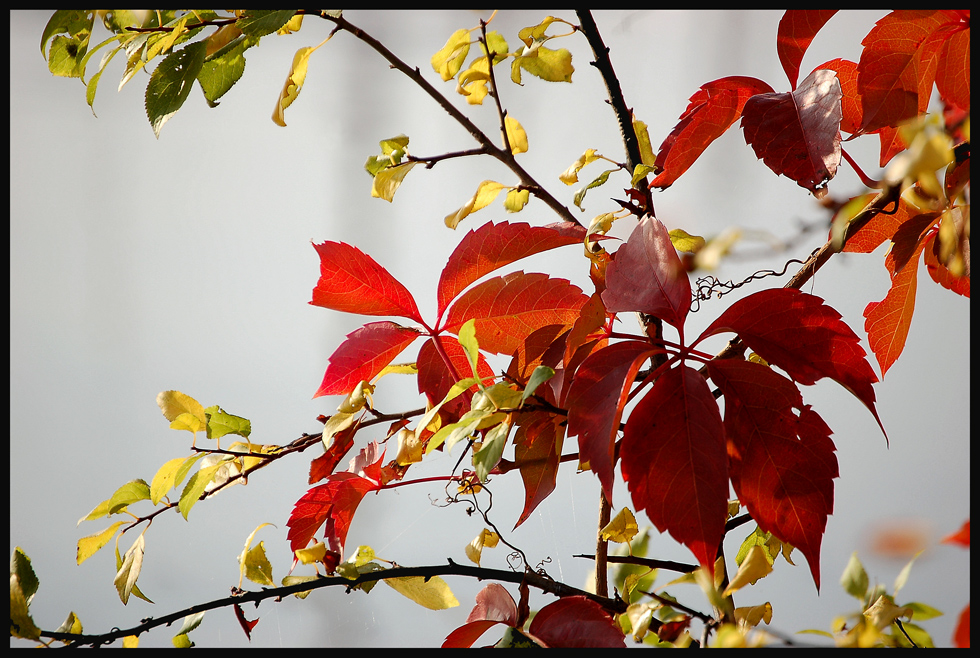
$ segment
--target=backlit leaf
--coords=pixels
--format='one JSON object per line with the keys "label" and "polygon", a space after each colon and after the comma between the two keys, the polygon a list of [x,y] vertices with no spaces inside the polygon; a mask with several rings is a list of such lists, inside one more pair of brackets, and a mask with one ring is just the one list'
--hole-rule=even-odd
{"label": "backlit leaf", "polygon": [[611,519],[609,523],[600,530],[599,535],[604,540],[619,543],[629,543],[639,530],[636,520],[634,516],[628,507],[623,507],[617,515]]}
{"label": "backlit leaf", "polygon": [[[440,336],[425,342],[420,349],[418,356],[418,391],[424,394],[431,405],[435,405],[443,401],[453,387],[470,369],[466,354],[455,338],[444,336]],[[464,395],[444,403],[440,410],[445,421],[450,418],[452,423],[469,410],[470,399]],[[480,378],[485,382],[493,381],[494,372],[481,353],[477,367]],[[440,345],[455,370],[451,372],[434,344],[435,339],[440,341]],[[466,388],[472,391],[477,388],[475,382]]]}
{"label": "backlit leaf", "polygon": [[468,286],[483,276],[499,268],[526,257],[561,246],[581,243],[585,232],[580,226],[567,222],[540,227],[533,227],[525,223],[488,223],[464,235],[450,257],[441,274],[438,289],[438,312],[440,317],[453,299]]}
{"label": "backlit leaf", "polygon": [[525,490],[525,503],[523,511],[514,527],[521,525],[541,502],[554,491],[565,430],[560,419],[554,416],[536,413],[533,420],[518,426],[514,438],[515,460],[520,470]]}
{"label": "backlit leaf", "polygon": [[728,456],[725,449],[725,432],[717,404],[703,377],[695,370],[683,364],[669,370],[657,379],[651,391],[644,395],[630,414],[620,448],[621,469],[636,511],[643,510],[661,532],[666,531],[692,551],[703,568],[712,574],[719,544],[724,534],[728,495]]}
{"label": "backlit leaf", "polygon": [[431,64],[435,72],[440,74],[443,81],[447,81],[453,78],[459,71],[468,53],[470,44],[470,32],[466,29],[459,29],[452,34],[443,48],[432,56]]}
{"label": "backlit leaf", "polygon": [[519,122],[509,115],[505,118],[506,136],[513,155],[521,153],[527,152],[528,146],[527,134]]}
{"label": "backlit leaf", "polygon": [[206,429],[207,421],[203,406],[195,399],[179,391],[164,391],[157,395],[157,403],[165,417],[173,423],[179,423],[179,426],[170,425],[172,429],[186,429],[194,433]]}
{"label": "backlit leaf", "polygon": [[817,69],[810,74],[794,92],[757,94],[746,101],[742,111],[741,125],[746,142],[751,145],[757,156],[775,173],[787,176],[801,186],[814,192],[825,185],[836,173],[840,160],[840,131],[842,90],[834,71],[827,69]]}
{"label": "backlit leaf", "polygon": [[446,216],[445,221],[446,226],[454,230],[462,220],[469,215],[483,208],[492,203],[501,190],[505,188],[503,184],[488,180],[484,180],[479,186],[476,192],[466,204],[452,214]]}
{"label": "backlit leaf", "polygon": [[550,647],[575,648],[626,648],[624,634],[615,618],[597,603],[584,596],[577,595],[562,598],[543,607],[535,616],[528,628],[528,634]]}
{"label": "backlit leaf", "polygon": [[437,575],[427,579],[418,575],[418,577],[389,578],[383,581],[404,596],[424,607],[431,610],[439,610],[457,607],[459,603],[444,580]]}
{"label": "backlit leaf", "polygon": [[201,468],[191,476],[184,488],[179,499],[178,507],[185,520],[187,519],[189,512],[198,501],[214,478],[216,474],[223,466],[223,464],[218,464],[206,466],[202,463]]}
{"label": "backlit leaf", "polygon": [[359,382],[371,380],[420,335],[418,331],[389,321],[369,323],[347,335],[346,339],[332,354],[322,382],[314,397],[349,394]]}
{"label": "backlit leaf", "polygon": [[394,194],[403,181],[405,177],[418,162],[416,161],[409,161],[396,166],[392,166],[385,169],[374,176],[371,192],[371,197],[380,198],[392,203]]}
{"label": "backlit leaf", "polygon": [[638,223],[626,243],[618,249],[613,260],[606,268],[606,289],[602,294],[602,299],[608,312],[636,311],[652,315],[681,330],[691,304],[691,292],[689,278],[677,254],[666,229],[660,220],[646,215]]}
{"label": "backlit leaf", "polygon": [[652,187],[666,188],[673,184],[697,159],[712,142],[723,134],[741,115],[744,104],[752,95],[774,91],[768,84],[751,77],[732,76],[706,83],[691,98],[688,106],[671,132],[661,145],[655,163],[659,173],[651,183]]}
{"label": "backlit leaf", "polygon": [[321,275],[313,293],[311,304],[343,312],[367,315],[397,316],[409,318],[423,324],[415,301],[410,292],[383,267],[355,247],[343,243],[329,242],[313,245],[321,260]]}
{"label": "backlit leaf", "polygon": [[116,522],[101,532],[79,539],[77,543],[76,556],[76,564],[81,564],[103,547],[115,536],[116,532],[121,526],[126,525],[129,521],[124,520]]}
{"label": "backlit leaf", "polygon": [[551,278],[544,274],[529,274],[519,271],[504,276],[492,278],[464,293],[448,311],[445,329],[454,333],[469,319],[475,319],[476,333],[482,350],[499,354],[512,354],[529,334],[542,327],[553,324],[572,325],[578,317],[579,310],[588,299],[579,288],[562,279]]}
{"label": "backlit leaf", "polygon": [[113,581],[120,599],[124,604],[128,604],[129,598],[133,591],[141,571],[145,545],[144,534],[140,533],[134,543],[126,553],[122,563]]}

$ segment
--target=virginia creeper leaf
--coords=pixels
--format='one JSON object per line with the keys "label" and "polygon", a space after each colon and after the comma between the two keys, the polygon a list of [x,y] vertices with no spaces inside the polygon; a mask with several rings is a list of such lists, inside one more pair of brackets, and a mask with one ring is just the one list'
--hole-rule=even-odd
{"label": "virginia creeper leaf", "polygon": [[566,403],[568,410],[568,436],[578,436],[580,461],[588,463],[590,468],[598,477],[607,500],[612,501],[615,442],[624,406],[635,376],[645,360],[657,351],[650,343],[642,341],[623,341],[609,346],[590,355],[577,370],[567,396]]}
{"label": "virginia creeper leaf", "polygon": [[511,596],[503,586],[497,583],[490,583],[475,596],[475,604],[463,625],[456,629],[447,637],[442,646],[444,648],[469,648],[487,630],[496,624],[501,623],[511,626],[518,625],[518,612],[516,604]]}
{"label": "virginia creeper leaf", "polygon": [[792,89],[796,88],[800,65],[806,51],[816,34],[838,10],[787,10],[780,21],[777,33],[777,53],[781,64],[789,80]]}
{"label": "virginia creeper leaf", "polygon": [[584,596],[577,595],[562,598],[543,607],[535,616],[528,628],[528,634],[543,643],[546,647],[579,648],[626,648],[624,634],[615,618],[597,603]]}
{"label": "virginia creeper leaf", "polygon": [[710,143],[722,135],[740,116],[745,103],[752,95],[773,92],[772,88],[766,83],[751,77],[732,76],[706,83],[691,98],[688,106],[671,132],[661,145],[655,163],[659,173],[651,183],[652,187],[666,188],[673,184],[700,156]]}
{"label": "virginia creeper leaf", "polygon": [[931,93],[943,42],[942,38],[930,38],[945,26],[954,26],[960,22],[958,15],[953,11],[919,10],[898,10],[890,13],[879,21],[862,41],[864,47],[858,66],[858,87],[864,106],[863,132],[873,132],[885,126],[896,126],[926,110]]}
{"label": "virginia creeper leaf", "polygon": [[562,449],[564,430],[559,418],[555,416],[535,413],[532,419],[517,427],[514,439],[515,461],[520,471],[525,490],[525,503],[524,508],[514,528],[522,524],[542,501],[554,491]]}
{"label": "virginia creeper leaf", "polygon": [[618,249],[613,260],[606,268],[606,290],[602,292],[602,299],[608,312],[636,311],[652,315],[681,330],[691,304],[690,281],[671,241],[667,230],[660,220],[646,215],[638,223],[626,243]]}
{"label": "virginia creeper leaf", "polygon": [[[465,352],[456,339],[444,336],[425,341],[420,349],[417,360],[418,368],[418,386],[419,392],[426,395],[429,404],[435,405],[442,401],[456,382],[460,381],[471,370]],[[445,403],[440,410],[444,413],[444,419],[450,418],[455,421],[469,409],[469,397],[462,396]],[[477,368],[480,378],[484,381],[492,381],[495,373],[481,353],[478,358]],[[455,370],[451,372],[434,343],[436,339]],[[470,389],[478,388],[474,384]]]}
{"label": "virginia creeper leaf", "polygon": [[665,372],[631,412],[620,448],[621,469],[636,511],[643,510],[661,532],[668,531],[673,538],[690,548],[706,572],[713,574],[718,546],[723,536],[727,513],[728,487],[728,457],[725,450],[725,434],[717,404],[703,377],[695,370],[683,364]]}
{"label": "virginia creeper leaf", "polygon": [[792,289],[778,288],[755,293],[733,304],[705,330],[695,343],[708,336],[727,331],[737,333],[747,345],[769,363],[787,372],[793,380],[805,385],[811,385],[823,377],[828,377],[838,382],[859,399],[872,413],[887,438],[875,407],[875,395],[872,385],[878,381],[854,332],[842,321],[839,312],[824,304],[822,298]]}
{"label": "virginia creeper leaf", "polygon": [[553,324],[572,325],[578,317],[579,310],[588,299],[579,288],[566,280],[535,273],[527,274],[519,271],[485,281],[462,295],[449,310],[444,328],[454,334],[468,319],[475,318],[476,334],[483,350],[500,354],[511,354],[518,348],[525,337],[540,327]]}
{"label": "virginia creeper leaf", "polygon": [[758,94],[746,101],[742,113],[741,125],[746,142],[752,146],[757,156],[775,173],[784,175],[813,192],[820,188],[835,175],[840,161],[840,131],[842,90],[835,71],[827,69],[816,69],[791,93],[776,93]]}
{"label": "virginia creeper leaf", "polygon": [[969,25],[960,23],[952,27],[951,33],[944,42],[936,73],[936,83],[940,96],[946,101],[955,105],[968,112],[970,108],[970,35]]}
{"label": "virginia creeper leaf", "polygon": [[709,374],[725,395],[725,425],[730,463],[730,476],[736,494],[761,529],[800,549],[806,558],[818,590],[820,585],[819,551],[828,516],[833,512],[834,496],[833,479],[839,476],[837,460],[829,429],[819,416],[803,403],[801,396],[794,383],[764,365],[738,360],[715,361],[708,363]]}
{"label": "virginia creeper leaf", "polygon": [[468,286],[486,274],[525,257],[561,246],[581,243],[585,233],[581,226],[568,222],[541,227],[533,227],[524,223],[504,223],[488,223],[466,234],[453,252],[441,274],[438,289],[438,313],[440,317],[453,299]]}
{"label": "virginia creeper leaf", "polygon": [[371,380],[420,335],[417,330],[404,327],[389,321],[369,323],[347,335],[346,339],[331,356],[322,383],[314,396],[349,394],[359,382]]}
{"label": "virginia creeper leaf", "polygon": [[416,302],[409,291],[384,268],[357,248],[346,244],[328,241],[321,244],[313,244],[321,259],[321,276],[314,290],[311,304],[344,312],[368,315],[391,315],[409,318],[423,324]]}

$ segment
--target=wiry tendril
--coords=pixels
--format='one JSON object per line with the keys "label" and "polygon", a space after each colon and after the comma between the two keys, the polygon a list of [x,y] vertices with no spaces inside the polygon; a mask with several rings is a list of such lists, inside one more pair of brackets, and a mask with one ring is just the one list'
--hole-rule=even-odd
{"label": "wiry tendril", "polygon": [[794,263],[801,265],[805,262],[797,259],[789,259],[781,271],[767,270],[759,270],[740,282],[722,281],[711,275],[702,276],[697,279],[692,301],[694,305],[690,312],[697,312],[700,308],[701,301],[706,301],[715,296],[719,298],[752,281],[761,279],[771,276],[781,276],[785,275],[790,265]]}

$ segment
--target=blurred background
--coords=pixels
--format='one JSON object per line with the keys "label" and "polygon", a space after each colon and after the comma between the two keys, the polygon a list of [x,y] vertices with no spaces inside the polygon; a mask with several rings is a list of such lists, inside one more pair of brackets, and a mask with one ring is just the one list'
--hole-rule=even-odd
{"label": "blurred background", "polygon": [[[409,287],[425,317],[434,317],[438,274],[464,232],[492,220],[547,224],[557,219],[535,199],[517,216],[508,216],[499,200],[450,231],[442,219],[467,201],[484,178],[511,184],[511,174],[490,159],[457,159],[411,172],[391,203],[372,198],[364,163],[384,138],[406,133],[412,154],[426,156],[475,147],[471,137],[418,88],[350,34],[340,34],[313,55],[301,97],[286,111],[286,129],[269,119],[296,49],[319,44],[332,25],[309,17],[297,35],[267,38],[246,53],[246,75],[212,110],[197,88],[156,140],[144,113],[144,72],[117,93],[123,58],[114,60],[102,78],[92,117],[79,80],[52,77],[38,47],[50,10],[10,13],[10,547],[26,551],[42,584],[30,610],[38,626],[53,631],[73,610],[92,634],[226,596],[238,580],[237,556],[255,526],[274,523],[260,531],[278,583],[290,567],[286,522],[295,502],[307,489],[308,463],[321,449],[285,460],[192,510],[187,522],[177,513],[162,514],[148,530],[140,588],[156,605],[134,598],[124,608],[115,592],[113,545],[76,567],[75,542],[108,526],[109,520],[75,523],[121,485],[138,477],[149,481],[163,462],[188,454],[189,434],[171,431],[155,402],[158,392],[172,388],[251,420],[256,443],[283,444],[320,428],[316,416],[335,412],[339,397],[312,399],[334,348],[366,319],[308,305],[320,269],[312,240],[354,243]],[[969,552],[937,543],[969,518],[969,301],[933,284],[923,267],[906,351],[875,390],[890,449],[867,409],[830,380],[804,389],[804,397],[834,430],[841,475],[821,554],[822,589],[818,595],[802,556],[736,596],[738,606],[772,602],[775,631],[828,630],[833,619],[860,609],[837,582],[855,550],[873,581],[889,588],[914,551],[925,548],[898,600],[927,602],[946,614],[924,624],[938,646],[948,646],[958,613],[969,600]],[[594,14],[631,107],[658,147],[702,83],[732,74],[758,77],[780,92],[790,90],[774,49],[780,12],[599,12]],[[248,642],[229,608],[209,612],[191,638],[200,646],[436,646],[465,619],[483,582],[447,577],[461,606],[437,613],[425,610],[382,584],[368,594],[331,588],[244,611],[261,619]],[[584,37],[574,36],[548,44],[573,51],[573,84],[549,83],[525,74],[523,88],[512,84],[501,66],[501,101],[528,132],[530,151],[519,157],[524,167],[586,222],[611,208],[629,182],[617,179],[588,193],[580,214],[558,176],[588,148],[624,160],[616,123]],[[734,126],[670,189],[655,195],[657,215],[668,226],[711,238],[734,225],[785,242],[828,215],[806,191],[763,166]],[[371,545],[378,556],[409,566],[466,562],[464,548],[485,526],[462,505],[444,506],[445,490],[436,482],[366,496],[355,517],[347,546]],[[509,533],[523,508],[523,487],[516,473],[496,478],[491,519],[554,578],[583,588],[592,565],[571,555],[593,551],[600,486],[594,476],[564,465],[555,491],[519,529]],[[432,81],[491,136],[500,132],[492,103],[470,107],[431,71],[430,58],[456,29],[474,27],[488,12],[353,12],[344,14]],[[836,255],[804,290],[826,299],[864,340],[863,308],[888,291],[883,248],[871,255]],[[860,59],[860,41],[884,12],[840,12],[820,32],[803,61],[800,78],[830,58]],[[822,227],[784,251],[759,260],[732,259],[710,274],[732,281],[807,255],[826,240]],[[590,291],[586,263],[575,246],[523,261],[511,269],[551,272]],[[377,389],[376,408],[391,413],[421,406],[413,380],[392,376]],[[736,298],[787,280],[791,272],[702,305],[687,323],[693,337]],[[515,49],[519,29],[541,22],[543,12],[503,12],[491,24]],[[877,140],[868,137],[845,145],[870,175],[877,176]],[[650,556],[692,562],[688,551],[654,529]],[[829,189],[839,199],[865,191],[846,163]],[[459,450],[412,468],[410,478],[449,473]],[[708,609],[701,592],[689,584],[669,590],[693,608]],[[159,628],[140,638],[142,646],[168,646],[176,629]],[[506,568],[507,548],[483,551],[483,567]],[[730,535],[725,548],[732,556],[752,525]],[[381,429],[359,433],[356,445],[384,437]],[[605,168],[596,163],[580,174],[583,186]],[[767,242],[749,242],[736,251],[766,252]],[[628,505],[628,492],[619,485],[613,507]],[[624,239],[632,228],[625,219],[611,233]],[[555,599],[532,592],[532,609]],[[124,553],[137,536],[128,532],[119,546]],[[97,24],[93,45],[108,36]],[[719,350],[728,336],[703,347]],[[397,360],[411,361],[417,345]],[[572,11],[554,14],[575,23]]]}

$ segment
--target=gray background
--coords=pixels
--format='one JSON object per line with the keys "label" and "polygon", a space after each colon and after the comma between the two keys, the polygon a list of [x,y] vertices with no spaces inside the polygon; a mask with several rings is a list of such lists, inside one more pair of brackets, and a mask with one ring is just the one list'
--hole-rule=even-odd
{"label": "gray background", "polygon": [[[269,118],[295,50],[321,42],[331,26],[310,18],[296,36],[268,38],[247,53],[247,74],[212,111],[196,89],[156,141],[143,112],[144,73],[117,93],[121,57],[104,74],[92,117],[79,81],[51,77],[37,45],[50,12],[13,12],[10,35],[11,292],[10,546],[26,550],[42,583],[31,610],[41,628],[55,629],[73,609],[92,634],[225,596],[238,579],[236,559],[248,534],[263,521],[277,525],[260,531],[279,582],[290,565],[285,523],[294,503],[305,491],[309,456],[286,460],[192,511],[188,523],[174,512],[157,517],[148,533],[141,588],[156,604],[134,599],[124,608],[114,592],[112,544],[81,566],[74,565],[76,540],[107,527],[108,521],[75,522],[129,479],[150,479],[164,461],[187,454],[187,435],[169,430],[154,401],[159,391],[173,388],[252,420],[253,442],[282,444],[319,427],[315,416],[332,413],[339,398],[312,399],[333,349],[366,319],[308,305],[320,269],[311,241],[336,240],[356,244],[410,287],[425,317],[433,317],[439,272],[461,235],[445,228],[441,219],[466,201],[482,179],[513,180],[499,164],[481,159],[456,160],[412,172],[391,204],[372,198],[363,164],[381,139],[405,132],[416,156],[474,147],[473,140],[424,94],[351,35],[341,34],[312,56],[305,88],[280,129]],[[864,407],[833,381],[806,388],[803,395],[834,429],[841,473],[822,551],[823,587],[818,597],[802,556],[735,598],[740,606],[772,601],[774,630],[828,629],[833,617],[858,610],[837,582],[852,552],[858,551],[872,578],[890,588],[904,563],[871,550],[876,529],[912,529],[926,534],[930,548],[917,562],[899,601],[922,600],[947,614],[926,624],[938,645],[948,645],[956,616],[969,599],[969,553],[935,542],[969,517],[969,301],[934,285],[922,267],[915,317],[904,354],[875,389],[891,448]],[[630,104],[658,146],[701,83],[728,75],[754,75],[782,92],[789,88],[774,52],[779,12],[598,12],[596,16]],[[733,127],[670,190],[654,196],[659,217],[670,227],[710,236],[733,224],[793,237],[798,223],[826,216],[804,190],[765,168]],[[437,613],[421,609],[382,584],[368,596],[331,589],[245,611],[261,617],[250,646],[343,645],[436,645],[467,616],[480,582],[450,577],[460,607]],[[525,74],[523,89],[503,80],[502,100],[528,131],[531,152],[519,157],[526,168],[570,206],[573,192],[556,179],[587,147],[622,160],[618,130],[582,37],[556,42],[574,53],[574,85],[549,84]],[[445,496],[439,485],[416,485],[365,498],[354,521],[347,548],[369,543],[380,556],[409,566],[465,561],[463,548],[484,526],[459,505],[441,509],[429,503]],[[570,555],[592,551],[598,480],[564,466],[555,493],[509,538],[557,579],[584,586],[590,565]],[[349,17],[434,81],[429,59],[455,29],[478,25],[476,12],[348,13]],[[862,337],[864,306],[887,292],[882,249],[874,254],[835,257],[806,289],[834,306]],[[883,12],[851,12],[836,16],[817,37],[801,68],[801,79],[816,65],[838,56],[858,61],[861,39]],[[248,646],[230,609],[210,612],[192,638],[201,646]],[[527,271],[548,271],[590,289],[580,253],[571,247],[517,265]],[[508,531],[521,513],[523,488],[514,474],[496,480],[493,519]],[[734,280],[807,254],[825,239],[818,231],[786,255],[729,264],[713,274]],[[505,215],[500,201],[463,222],[460,233],[494,219],[546,224],[555,217],[534,199],[519,217]],[[375,403],[387,412],[419,406],[409,378],[385,378]],[[517,31],[544,18],[535,12],[500,14],[493,24],[515,48]],[[616,181],[589,192],[582,221],[607,210],[625,183]],[[498,130],[492,105],[469,107],[440,82],[441,89],[492,135]],[[690,552],[654,531],[651,555],[690,562]],[[876,176],[877,140],[868,137],[845,147]],[[686,334],[695,337],[737,294],[691,315]],[[845,163],[830,192],[844,198],[863,189]],[[410,471],[416,477],[449,472],[459,450]],[[670,589],[695,608],[707,607],[695,587]],[[143,635],[142,646],[168,645],[174,628]],[[505,568],[506,551],[485,550],[483,566]],[[539,609],[554,597],[533,594],[531,606]],[[733,533],[727,548],[732,556],[744,534]],[[617,509],[629,501],[621,485],[615,492]],[[597,163],[582,173],[586,182],[603,168]],[[363,431],[357,444],[382,437]],[[627,219],[612,234],[628,236]]]}

